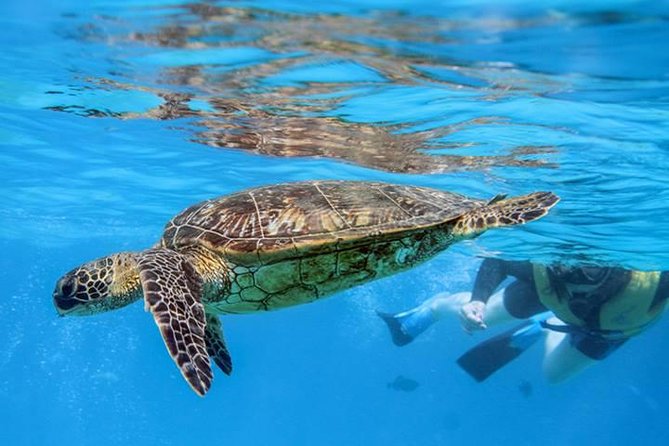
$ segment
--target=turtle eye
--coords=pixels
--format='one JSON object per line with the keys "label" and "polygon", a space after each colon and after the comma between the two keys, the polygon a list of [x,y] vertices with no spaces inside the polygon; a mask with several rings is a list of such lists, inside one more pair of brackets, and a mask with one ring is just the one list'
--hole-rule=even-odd
{"label": "turtle eye", "polygon": [[61,296],[68,297],[72,295],[73,294],[75,285],[74,280],[71,276],[70,276],[63,278],[59,284],[59,287]]}

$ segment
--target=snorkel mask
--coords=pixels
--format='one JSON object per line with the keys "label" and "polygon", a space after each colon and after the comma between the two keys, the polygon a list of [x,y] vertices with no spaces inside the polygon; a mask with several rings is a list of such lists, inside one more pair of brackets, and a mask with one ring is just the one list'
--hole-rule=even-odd
{"label": "snorkel mask", "polygon": [[569,309],[574,315],[583,320],[587,319],[595,309],[599,309],[603,303],[607,301],[612,296],[612,292],[606,284],[615,268],[588,266],[573,266],[557,265],[549,268],[551,275],[554,287],[564,289],[569,297],[568,302]]}

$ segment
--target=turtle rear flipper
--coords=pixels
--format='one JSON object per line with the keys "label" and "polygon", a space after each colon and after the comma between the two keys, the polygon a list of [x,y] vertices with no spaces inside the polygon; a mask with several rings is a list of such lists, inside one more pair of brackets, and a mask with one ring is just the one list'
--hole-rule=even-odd
{"label": "turtle rear flipper", "polygon": [[527,195],[503,199],[498,196],[494,198],[484,206],[476,208],[467,212],[457,219],[454,232],[461,235],[468,236],[496,227],[507,226],[522,224],[541,218],[559,201],[559,197],[550,192],[536,192]]}
{"label": "turtle rear flipper", "polygon": [[166,249],[151,249],[138,255],[138,269],[145,300],[145,308],[152,313],[168,350],[183,376],[197,394],[203,396],[210,388],[213,376],[205,342],[205,330],[206,324],[204,307],[201,302],[202,280],[186,257],[176,252]]}
{"label": "turtle rear flipper", "polygon": [[206,321],[205,339],[208,353],[221,370],[227,375],[232,374],[232,364],[231,357],[226,345],[223,335],[221,324],[217,315],[207,314]]}

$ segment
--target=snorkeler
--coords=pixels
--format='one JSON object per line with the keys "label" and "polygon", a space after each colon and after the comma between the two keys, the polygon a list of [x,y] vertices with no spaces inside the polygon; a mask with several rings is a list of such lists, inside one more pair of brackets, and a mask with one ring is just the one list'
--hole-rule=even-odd
{"label": "snorkeler", "polygon": [[[478,381],[482,381],[516,357],[546,333],[545,351],[543,367],[546,378],[551,382],[560,382],[596,362],[605,358],[629,339],[643,331],[660,317],[669,296],[669,272],[643,272],[614,267],[581,266],[577,267],[559,265],[545,266],[524,262],[486,259],[481,264],[471,293],[438,294],[412,309],[396,314],[378,313],[390,329],[393,341],[397,345],[406,345],[435,322],[449,315],[458,314],[464,329],[469,333],[514,320],[526,320],[521,325],[481,343],[458,359],[459,365]],[[510,276],[516,279],[507,286],[495,292],[501,283]]]}

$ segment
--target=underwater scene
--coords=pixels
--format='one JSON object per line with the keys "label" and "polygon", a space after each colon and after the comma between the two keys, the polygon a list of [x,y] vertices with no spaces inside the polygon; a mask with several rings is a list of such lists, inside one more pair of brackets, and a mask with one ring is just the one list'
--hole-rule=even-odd
{"label": "underwater scene", "polygon": [[663,316],[669,293],[669,2],[637,0],[453,0],[211,1],[160,0],[6,0],[0,3],[0,289],[0,443],[8,445],[668,445],[669,317]]}

